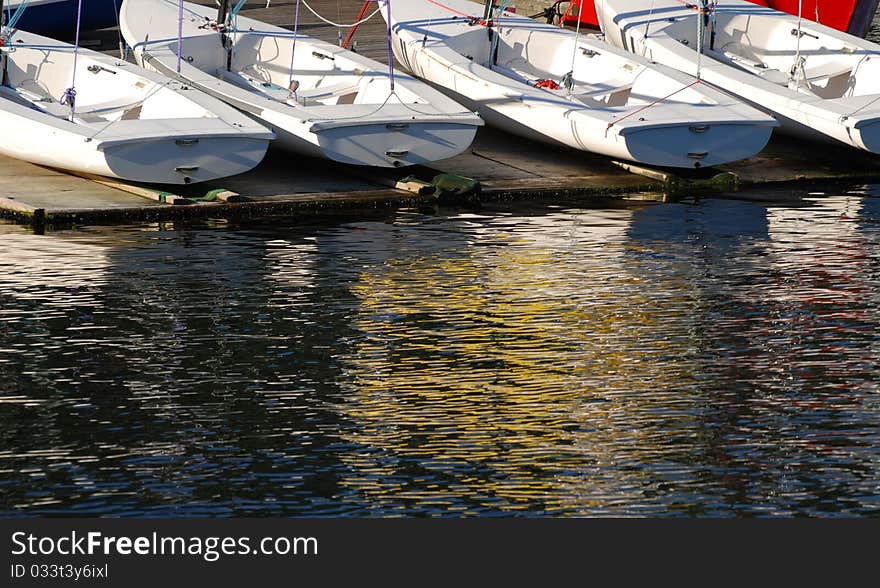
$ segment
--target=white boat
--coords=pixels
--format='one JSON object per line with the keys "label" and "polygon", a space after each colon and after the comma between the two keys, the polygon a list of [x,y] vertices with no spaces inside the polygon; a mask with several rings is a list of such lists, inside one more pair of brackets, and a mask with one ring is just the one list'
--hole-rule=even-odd
{"label": "white boat", "polygon": [[[464,0],[405,0],[390,3],[395,55],[412,73],[437,85],[468,106],[477,109],[489,123],[523,136],[646,164],[687,168],[716,165],[747,158],[762,150],[777,123],[772,118],[691,77],[631,55],[598,39],[510,13],[486,15],[482,5]],[[381,0],[383,16],[388,5]]]}
{"label": "white boat", "polygon": [[716,9],[700,15],[693,6],[673,0],[634,1],[630,0],[596,0],[598,15],[607,39],[638,54],[693,75],[699,74],[703,80],[737,95],[778,117],[784,131],[814,138],[833,139],[857,148],[880,154],[880,45],[804,19],[740,0],[720,0]]}
{"label": "white boat", "polygon": [[[0,50],[0,130],[0,153],[46,166],[140,182],[180,184],[209,180],[245,172],[261,161],[274,135],[268,130],[219,101],[168,79],[107,55],[80,48],[76,57],[74,46],[22,31],[14,31]],[[64,102],[70,88],[75,89],[75,109]]]}
{"label": "white boat", "polygon": [[178,2],[174,0],[126,0],[120,14],[122,32],[141,64],[182,80],[233,105],[276,131],[281,145],[301,153],[351,164],[385,167],[397,167],[430,162],[455,156],[468,148],[483,120],[436,90],[405,74],[391,77],[388,67],[332,44],[248,18],[235,17],[235,28],[225,31],[217,24],[218,10],[184,2],[182,45],[183,62],[178,73]]}

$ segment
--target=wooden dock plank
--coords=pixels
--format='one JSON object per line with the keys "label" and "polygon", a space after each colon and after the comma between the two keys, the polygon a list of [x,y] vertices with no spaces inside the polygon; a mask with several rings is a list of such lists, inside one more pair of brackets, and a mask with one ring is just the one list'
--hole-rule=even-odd
{"label": "wooden dock plank", "polygon": [[7,157],[0,157],[0,176],[14,181],[4,181],[0,187],[0,195],[35,208],[41,208],[49,211],[60,208],[92,208],[96,209],[150,206],[154,204],[139,197],[121,192],[69,174]]}

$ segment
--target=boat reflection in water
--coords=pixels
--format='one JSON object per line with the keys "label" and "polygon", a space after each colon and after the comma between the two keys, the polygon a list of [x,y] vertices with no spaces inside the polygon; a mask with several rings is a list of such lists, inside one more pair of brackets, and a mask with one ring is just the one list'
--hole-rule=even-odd
{"label": "boat reflection in water", "polygon": [[[0,512],[183,515],[427,515],[849,514],[875,512],[878,469],[878,368],[880,199],[869,194],[801,199],[789,205],[723,200],[617,209],[518,204],[477,213],[428,216],[412,211],[325,225],[97,229],[32,238],[5,249],[0,298],[3,304],[2,397],[24,397],[1,403]],[[60,246],[74,252],[63,268],[31,263],[42,273],[71,272],[71,285],[38,289],[34,271],[14,274],[30,260],[63,256]]]}
{"label": "boat reflection in water", "polygon": [[[838,507],[810,492],[802,478],[822,467],[856,469],[870,458],[814,443],[816,439],[837,439],[859,419],[846,408],[864,401],[865,386],[851,386],[873,373],[870,340],[854,340],[836,375],[812,358],[832,340],[857,335],[865,325],[861,301],[813,324],[812,337],[784,341],[798,326],[797,316],[824,313],[808,295],[782,316],[775,284],[784,276],[805,280],[818,253],[842,275],[863,276],[866,269],[836,244],[859,236],[854,218],[838,218],[838,205],[857,201],[843,198],[796,209],[810,229],[763,205],[709,200],[700,206],[668,206],[629,211],[563,210],[533,217],[488,216],[437,228],[437,245],[419,257],[405,250],[382,265],[367,265],[353,291],[361,300],[356,326],[365,334],[345,360],[346,401],[339,409],[358,426],[345,438],[371,451],[343,457],[359,475],[345,481],[380,511],[436,509],[472,513],[495,509],[544,513],[661,513],[678,510],[714,515],[739,508],[752,513]],[[792,450],[800,454],[793,480],[783,473]],[[767,364],[789,366],[784,378],[767,371]],[[402,238],[406,231],[389,227],[389,241]]]}

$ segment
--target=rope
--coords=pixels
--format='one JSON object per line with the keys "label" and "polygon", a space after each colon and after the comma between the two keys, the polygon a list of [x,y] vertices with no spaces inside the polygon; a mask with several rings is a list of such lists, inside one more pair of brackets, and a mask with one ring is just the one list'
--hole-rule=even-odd
{"label": "rope", "polygon": [[[359,24],[358,26],[353,26],[348,33],[342,44],[342,47],[347,50],[351,42],[358,29]],[[365,1],[357,17],[359,21],[365,18],[369,9],[369,7],[373,0],[365,0]]]}
{"label": "rope", "polygon": [[491,39],[489,57],[489,68],[497,64],[497,56],[500,40],[500,29],[501,15],[509,6],[514,0],[502,0],[500,5],[496,6],[497,12],[498,13],[490,15],[490,23],[493,23],[497,30]]}
{"label": "rope", "polygon": [[880,101],[880,95],[869,102],[858,108],[845,116],[841,117],[842,120],[847,119],[856,114],[862,111]]}
{"label": "rope", "polygon": [[393,53],[392,36],[392,27],[391,0],[386,0],[387,14],[387,39],[388,57],[389,73],[390,89],[391,95],[395,93],[394,57]]}
{"label": "rope", "polygon": [[179,75],[181,71],[182,57],[182,45],[183,27],[184,9],[183,0],[179,0],[178,23],[177,50],[177,57],[176,70]]}
{"label": "rope", "polygon": [[796,53],[794,61],[790,70],[789,83],[793,83],[798,90],[803,86],[808,86],[804,69],[805,60],[801,57],[801,40],[803,36],[802,28],[803,18],[803,0],[799,0],[798,5],[798,24],[797,28]]}
{"label": "rope", "polygon": [[304,0],[302,0],[302,4],[317,18],[327,24],[339,28],[350,28],[358,26],[368,21],[380,12],[381,8],[378,8],[368,16],[352,24],[340,24],[329,20],[318,13]]}
{"label": "rope", "polygon": [[117,39],[120,52],[120,60],[126,60],[125,42],[121,32],[120,20],[119,15],[119,11],[117,8],[116,0],[109,0],[112,5],[112,9],[114,13],[117,25],[116,29],[117,33]]}
{"label": "rope", "polygon": [[[342,34],[342,28],[337,26],[337,43],[340,47],[343,41]],[[342,20],[341,11],[340,0],[336,0],[337,16],[336,15],[337,20]]]}
{"label": "rope", "polygon": [[458,10],[441,3],[436,0],[425,0],[428,2],[452,13],[466,18],[473,24],[486,27],[492,25],[487,20]]}
{"label": "rope", "polygon": [[70,106],[70,112],[69,122],[74,122],[75,114],[76,90],[76,79],[80,39],[80,33],[82,10],[82,0],[78,0],[77,18],[74,53],[72,77],[71,86],[65,90],[60,100],[60,104]]}
{"label": "rope", "polygon": [[[8,18],[7,24],[7,28],[11,30],[15,28],[19,19],[20,19],[26,8],[28,1],[24,0],[18,7],[16,11],[12,16]],[[11,7],[7,8],[11,10]]]}
{"label": "rope", "polygon": [[[239,0],[230,12],[228,18],[228,22],[233,30],[238,30],[237,21],[238,14],[245,4],[246,0]],[[230,37],[230,49],[228,55],[228,70],[231,71],[232,64],[237,53],[237,49],[234,37]]]}
{"label": "rope", "polygon": [[656,0],[652,0],[649,14],[648,21],[643,38],[648,39],[650,27],[652,23],[653,16],[655,9],[655,4]]}
{"label": "rope", "polygon": [[236,17],[243,7],[246,1],[247,0],[240,0],[233,8],[229,14],[229,19],[231,20]]}
{"label": "rope", "polygon": [[624,116],[609,123],[606,128],[605,134],[606,138],[609,130],[615,125],[629,118],[647,110],[696,85],[701,83],[701,79],[698,79],[693,82],[683,87],[668,95],[658,99],[653,102],[638,109]]}
{"label": "rope", "polygon": [[7,17],[4,30],[0,30],[0,48],[11,41],[16,32],[15,28],[27,5],[28,0],[23,0],[16,10],[15,13],[10,16],[11,7],[7,4],[5,13]]}
{"label": "rope", "polygon": [[378,107],[371,111],[364,114],[359,114],[351,116],[341,117],[334,116],[332,120],[337,121],[351,120],[368,118],[380,112],[390,101],[393,96],[399,100],[397,104],[405,109],[420,115],[428,117],[448,117],[449,114],[442,112],[428,112],[414,107],[410,104],[404,102],[402,98],[395,91],[390,93]]}
{"label": "rope", "polygon": [[567,89],[569,97],[571,97],[574,85],[573,77],[579,40],[584,1],[579,2],[578,21],[576,27],[576,35],[572,52],[571,65],[569,72],[563,77],[563,83]]}
{"label": "rope", "polygon": [[[290,64],[289,83],[288,88],[292,95],[295,95],[294,82],[294,61],[296,46],[298,35],[298,30],[300,14],[300,0],[296,0],[295,15],[292,46]],[[297,88],[298,90],[298,83]]]}
{"label": "rope", "polygon": [[[164,83],[156,85],[154,89],[149,92],[140,100],[135,105],[143,105],[147,100],[159,91],[173,83],[175,83],[175,80],[168,78]],[[117,120],[112,120],[102,127],[87,139],[86,142],[90,142],[96,137],[110,127],[118,122]]]}
{"label": "rope", "polygon": [[697,53],[698,51],[697,62],[696,76],[699,80],[701,76],[702,57],[704,49],[704,13],[707,8],[707,0],[700,0],[700,9],[697,16]]}

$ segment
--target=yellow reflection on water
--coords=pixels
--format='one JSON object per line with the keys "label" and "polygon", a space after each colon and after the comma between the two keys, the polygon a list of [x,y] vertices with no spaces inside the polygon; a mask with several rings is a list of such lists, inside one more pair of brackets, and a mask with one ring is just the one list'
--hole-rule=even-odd
{"label": "yellow reflection on water", "polygon": [[[663,296],[658,299],[656,281],[644,290],[634,249],[626,237],[630,211],[579,211],[518,220],[515,232],[499,230],[490,224],[470,230],[466,248],[459,242],[425,256],[402,254],[365,268],[352,291],[361,302],[355,325],[365,335],[344,361],[350,389],[340,411],[356,425],[346,439],[365,448],[363,453],[342,456],[356,473],[345,481],[378,508],[411,501],[443,511],[449,493],[472,497],[473,508],[571,510],[598,504],[602,495],[638,487],[638,473],[601,480],[590,475],[604,463],[638,461],[639,452],[650,452],[660,433],[643,414],[673,410],[680,400],[667,392],[692,378],[687,358],[691,337],[685,328],[661,324],[665,316],[690,305],[690,283],[673,275],[662,285]],[[631,396],[633,389],[645,391],[638,405]]]}

